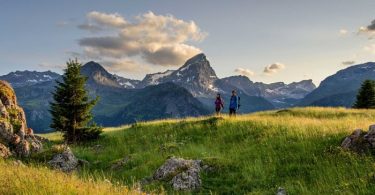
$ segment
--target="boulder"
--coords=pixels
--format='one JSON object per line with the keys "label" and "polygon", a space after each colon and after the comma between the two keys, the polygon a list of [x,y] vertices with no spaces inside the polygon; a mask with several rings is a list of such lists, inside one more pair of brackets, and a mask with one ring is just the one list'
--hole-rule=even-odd
{"label": "boulder", "polygon": [[71,172],[77,169],[79,162],[69,147],[66,147],[64,151],[62,153],[58,154],[56,154],[48,163],[53,169],[62,170],[60,171],[67,172]]}
{"label": "boulder", "polygon": [[276,195],[287,195],[287,193],[285,189],[281,187],[279,187],[276,193]]}
{"label": "boulder", "polygon": [[187,160],[180,158],[175,158],[173,157],[169,159],[154,173],[153,178],[155,180],[163,181],[167,181],[171,183],[172,187],[176,190],[185,190],[187,191],[200,189],[201,185],[200,173],[202,169],[202,160]]}
{"label": "boulder", "polygon": [[12,155],[9,149],[4,145],[0,143],[0,158],[7,158],[11,156]]}
{"label": "boulder", "polygon": [[8,83],[4,81],[0,81],[0,143],[9,149],[10,147],[13,153],[18,157],[25,157],[29,156],[31,152],[38,152],[42,150],[42,142],[38,138],[34,136],[33,131],[27,127],[26,118],[24,110],[18,105],[16,96],[14,91]]}
{"label": "boulder", "polygon": [[341,146],[342,148],[354,151],[354,152],[361,153],[367,152],[375,149],[375,125],[371,125],[370,127],[369,125],[369,130],[366,132],[360,129],[358,129],[352,132],[352,134],[348,136],[342,141]]}

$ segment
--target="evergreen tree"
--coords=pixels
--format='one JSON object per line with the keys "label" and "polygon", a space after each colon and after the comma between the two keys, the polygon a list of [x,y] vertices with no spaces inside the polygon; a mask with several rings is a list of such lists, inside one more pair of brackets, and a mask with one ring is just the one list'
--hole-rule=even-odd
{"label": "evergreen tree", "polygon": [[356,108],[364,108],[368,109],[371,108],[375,108],[375,82],[371,80],[365,80],[362,84],[362,85],[357,95],[357,99],[353,107]]}
{"label": "evergreen tree", "polygon": [[81,74],[81,64],[76,60],[69,60],[67,63],[67,67],[64,71],[64,74],[61,81],[56,81],[57,85],[53,94],[53,102],[50,103],[50,112],[52,116],[52,122],[51,127],[57,131],[63,132],[65,141],[68,143],[73,143],[98,138],[103,129],[97,126],[92,122],[92,118],[91,110],[97,102],[98,98],[94,100],[89,100],[87,92],[85,89],[85,84],[88,78],[82,75]]}

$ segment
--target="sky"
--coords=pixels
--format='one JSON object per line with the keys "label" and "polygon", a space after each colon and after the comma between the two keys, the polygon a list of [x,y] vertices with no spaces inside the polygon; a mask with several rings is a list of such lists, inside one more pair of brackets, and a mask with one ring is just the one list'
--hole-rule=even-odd
{"label": "sky", "polygon": [[76,58],[83,63],[93,60],[99,62],[110,72],[129,78],[142,79],[146,74],[179,68],[189,58],[199,53],[205,53],[215,71],[220,78],[235,75],[244,75],[256,82],[289,82],[311,79],[317,85],[326,77],[349,66],[375,60],[375,0],[369,0],[281,0],[245,0],[241,1],[207,0],[160,0],[114,1],[78,0],[53,1],[47,0],[21,1],[0,0],[0,75],[19,70],[32,70],[43,71],[50,70],[61,73],[66,61],[71,58]]}

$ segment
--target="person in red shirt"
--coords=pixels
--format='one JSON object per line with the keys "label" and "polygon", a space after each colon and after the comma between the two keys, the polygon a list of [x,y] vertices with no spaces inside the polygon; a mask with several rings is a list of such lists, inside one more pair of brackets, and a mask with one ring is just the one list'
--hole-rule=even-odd
{"label": "person in red shirt", "polygon": [[222,99],[220,94],[217,94],[217,96],[215,102],[215,107],[216,115],[220,115],[221,113],[221,111],[224,107],[224,100]]}

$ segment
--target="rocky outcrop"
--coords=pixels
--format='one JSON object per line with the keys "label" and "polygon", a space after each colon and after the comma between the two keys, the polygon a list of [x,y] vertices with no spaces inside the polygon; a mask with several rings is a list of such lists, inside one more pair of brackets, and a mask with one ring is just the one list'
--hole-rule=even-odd
{"label": "rocky outcrop", "polygon": [[352,134],[348,136],[342,141],[341,146],[342,148],[351,150],[358,153],[364,153],[369,151],[375,149],[375,125],[370,125],[369,128],[368,132],[366,132],[361,129],[356,129],[356,130],[352,132]]}
{"label": "rocky outcrop", "polygon": [[0,157],[3,158],[7,158],[11,156],[11,153],[9,149],[4,145],[0,143]]}
{"label": "rocky outcrop", "polygon": [[26,119],[25,114],[22,108],[18,105],[16,96],[14,91],[8,83],[4,81],[0,81],[0,143],[18,157],[25,157],[29,156],[31,152],[39,152],[42,148],[42,143],[33,135],[33,130],[27,127]]}
{"label": "rocky outcrop", "polygon": [[75,156],[69,147],[65,147],[64,151],[62,153],[58,154],[57,154],[47,163],[54,169],[56,169],[65,172],[71,172],[77,169],[78,165],[79,165],[79,161]]}
{"label": "rocky outcrop", "polygon": [[202,169],[202,160],[187,160],[180,158],[169,158],[154,174],[152,179],[162,181],[167,181],[171,183],[173,189],[178,190],[196,190],[200,188],[201,184],[200,173]]}

